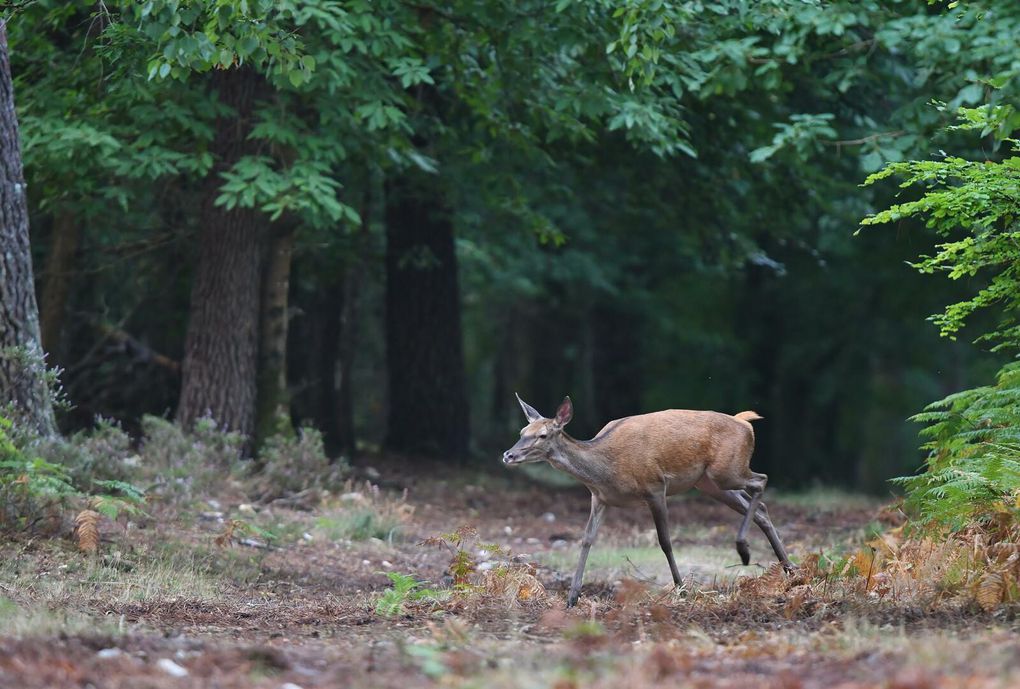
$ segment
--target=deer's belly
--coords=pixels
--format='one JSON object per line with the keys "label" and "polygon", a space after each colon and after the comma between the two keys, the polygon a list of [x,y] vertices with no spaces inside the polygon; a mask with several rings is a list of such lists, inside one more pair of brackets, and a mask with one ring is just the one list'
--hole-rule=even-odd
{"label": "deer's belly", "polygon": [[701,478],[704,473],[703,468],[699,467],[665,476],[664,477],[666,495],[673,495],[690,490]]}
{"label": "deer's belly", "polygon": [[629,507],[644,504],[647,500],[645,495],[626,490],[622,490],[614,488],[601,488],[592,486],[588,486],[591,491],[600,501],[609,506],[616,507]]}

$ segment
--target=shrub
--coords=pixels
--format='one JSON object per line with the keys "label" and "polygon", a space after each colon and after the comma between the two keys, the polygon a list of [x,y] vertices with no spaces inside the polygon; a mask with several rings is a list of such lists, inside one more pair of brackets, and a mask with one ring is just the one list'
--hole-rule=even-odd
{"label": "shrub", "polygon": [[133,453],[130,436],[120,428],[116,422],[99,418],[94,429],[76,433],[68,438],[55,438],[41,439],[35,444],[39,455],[52,463],[61,465],[69,474],[74,484],[86,490],[92,490],[104,481],[116,481],[129,482],[138,479],[137,458]]}
{"label": "shrub", "polygon": [[928,440],[923,447],[929,451],[925,472],[919,475],[894,479],[906,489],[905,507],[922,525],[943,526],[958,530],[972,523],[986,523],[999,516],[1020,520],[1020,363],[1010,363],[1001,370],[996,384],[957,393],[931,405],[913,420],[929,424],[921,433]]}
{"label": "shrub", "polygon": [[301,427],[296,436],[279,434],[268,438],[259,453],[258,462],[262,468],[256,482],[263,499],[278,497],[312,488],[339,482],[348,471],[347,463],[339,462],[332,464],[326,455],[321,432],[311,427]]}
{"label": "shrub", "polygon": [[[117,479],[107,479],[96,476],[78,476],[66,466],[39,456],[39,451],[49,449],[67,450],[75,445],[61,441],[42,442],[30,432],[18,428],[8,419],[0,416],[0,531],[34,531],[55,532],[62,526],[62,516],[73,501],[89,508],[85,512],[116,518],[120,513],[136,511],[144,499],[143,493],[130,483]],[[103,437],[114,439],[118,447],[126,447],[118,435],[104,432]]]}
{"label": "shrub", "polygon": [[[958,157],[892,163],[866,180],[865,185],[893,176],[902,178],[901,188],[923,187],[919,199],[896,204],[861,221],[865,225],[895,222],[916,217],[942,239],[932,256],[922,256],[913,266],[924,274],[942,273],[954,280],[966,279],[978,289],[971,298],[946,306],[943,312],[931,317],[945,337],[955,337],[978,310],[994,310],[998,324],[978,340],[997,342],[993,350],[1020,352],[1020,272],[1017,268],[1020,257],[1020,196],[1016,195],[1020,171],[1020,141],[1009,137],[1019,121],[1010,105],[987,105],[977,108],[960,108],[957,113],[961,123],[951,129],[993,134],[1009,146],[1001,160],[968,160]],[[921,524],[961,528],[972,522],[987,523],[996,513],[1016,521],[1020,490],[1020,433],[1016,430],[1020,415],[1020,369],[1016,363],[1003,367],[995,385],[963,391],[931,405],[914,419],[930,425],[922,434],[927,440],[927,471],[923,475],[897,479],[907,492],[907,507]]]}
{"label": "shrub", "polygon": [[71,483],[71,479],[62,466],[32,456],[16,443],[10,432],[15,426],[7,417],[0,417],[0,530],[6,531],[36,529],[45,524],[52,530],[59,528],[61,514],[69,499],[78,496],[78,492]]}
{"label": "shrub", "polygon": [[194,487],[200,486],[204,489],[221,484],[230,471],[237,469],[245,439],[241,433],[220,430],[214,420],[207,418],[199,419],[191,431],[186,431],[176,424],[159,417],[146,415],[142,419],[143,436],[139,453],[141,469],[147,475],[153,476],[156,488],[167,495],[181,497],[190,496]]}

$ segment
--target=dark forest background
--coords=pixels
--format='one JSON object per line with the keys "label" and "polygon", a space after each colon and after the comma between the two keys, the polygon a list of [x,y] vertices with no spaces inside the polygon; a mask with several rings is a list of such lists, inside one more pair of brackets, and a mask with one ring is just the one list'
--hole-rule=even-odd
{"label": "dark forest background", "polygon": [[495,462],[523,424],[514,391],[546,414],[568,393],[576,408],[571,434],[587,438],[612,418],[665,408],[758,410],[756,466],[780,486],[825,482],[874,491],[921,464],[916,428],[906,417],[953,391],[990,381],[1004,357],[941,336],[924,318],[973,291],[981,276],[955,281],[919,274],[907,263],[933,250],[938,238],[913,219],[856,233],[863,218],[917,191],[861,181],[886,163],[951,153],[980,159],[999,155],[987,136],[947,130],[957,109],[1015,95],[994,76],[1016,74],[1020,6],[1013,2],[947,4],[888,0],[793,2],[269,2],[31,3],[7,24],[23,147],[42,342],[73,406],[57,415],[62,431],[75,431],[107,416],[134,430],[144,413],[189,421],[207,414],[259,442],[307,423],[321,429],[334,456],[378,449],[451,461]]}

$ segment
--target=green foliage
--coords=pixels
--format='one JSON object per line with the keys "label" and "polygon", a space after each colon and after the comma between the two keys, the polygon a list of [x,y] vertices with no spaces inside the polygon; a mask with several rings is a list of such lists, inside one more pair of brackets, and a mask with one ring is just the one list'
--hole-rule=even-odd
{"label": "green foliage", "polygon": [[[978,339],[998,341],[997,349],[1020,349],[1020,328],[1017,324],[1017,315],[1020,310],[1020,201],[1020,160],[1018,142],[1009,139],[1012,153],[1000,161],[972,161],[953,156],[934,161],[912,161],[888,164],[883,170],[868,177],[866,185],[894,176],[903,177],[902,189],[920,185],[926,189],[920,199],[897,204],[862,221],[866,225],[889,223],[916,217],[924,220],[926,226],[948,241],[938,245],[935,255],[925,256],[913,266],[923,273],[942,273],[953,280],[966,279],[982,286],[972,298],[946,306],[945,311],[932,317],[944,336],[954,337],[976,311],[992,307],[1001,318],[999,327]],[[1001,131],[1001,125],[1013,115],[1011,107],[997,110],[963,108],[960,112],[965,129],[981,128],[983,132]]]}
{"label": "green foliage", "polygon": [[328,538],[332,540],[348,539],[355,541],[367,540],[373,538],[388,541],[398,535],[403,525],[400,520],[381,513],[372,507],[356,507],[342,512],[336,516],[328,516],[319,517],[316,521],[316,527]]}
{"label": "green foliage", "polygon": [[9,434],[13,422],[4,417],[0,417],[0,530],[27,529],[34,527],[39,520],[51,518],[63,508],[71,498],[78,497],[79,493],[71,482],[71,478],[61,466],[31,455],[14,443]]}
{"label": "green foliage", "polygon": [[447,570],[453,581],[454,587],[458,589],[472,589],[472,584],[470,578],[477,570],[478,564],[473,553],[480,551],[499,556],[509,556],[509,550],[497,544],[481,542],[480,537],[476,529],[468,526],[461,526],[456,531],[427,538],[422,541],[421,545],[439,546],[447,550],[450,555],[450,561]]}
{"label": "green foliage", "polygon": [[71,477],[73,483],[90,491],[106,492],[104,486],[127,487],[139,474],[137,467],[138,459],[133,450],[131,439],[116,422],[106,419],[98,419],[94,428],[79,431],[66,438],[60,437],[42,440],[36,443],[37,452],[48,460],[64,467]]}
{"label": "green foliage", "polygon": [[907,492],[905,506],[922,524],[959,529],[976,522],[982,522],[997,514],[1011,514],[1013,519],[1020,519],[1020,363],[1011,363],[1003,368],[995,385],[966,390],[929,405],[923,413],[913,416],[914,420],[928,425],[921,433],[927,440],[923,448],[929,451],[924,474],[895,479]]}
{"label": "green foliage", "polygon": [[333,539],[365,540],[373,538],[390,541],[399,536],[413,510],[405,501],[406,496],[397,498],[386,495],[376,486],[366,482],[361,490],[355,490],[352,482],[348,481],[345,487],[346,492],[340,497],[341,509],[329,515],[320,517],[316,520],[316,527],[326,538]]}
{"label": "green foliage", "polygon": [[404,614],[406,603],[431,600],[436,601],[441,600],[447,596],[447,592],[423,587],[425,583],[417,580],[412,576],[394,572],[383,573],[391,580],[392,586],[383,592],[377,600],[375,610],[378,615],[386,617],[393,617]]}
{"label": "green foliage", "polygon": [[[193,260],[202,204],[210,193],[224,209],[251,208],[296,229],[294,291],[328,301],[360,271],[359,345],[354,377],[358,431],[368,444],[379,440],[383,363],[381,258],[387,187],[409,173],[427,172],[438,207],[449,209],[455,224],[471,392],[473,446],[484,452],[503,444],[510,423],[506,406],[491,403],[505,385],[584,390],[603,400],[610,361],[633,360],[632,394],[578,411],[580,425],[615,414],[679,405],[733,410],[754,400],[773,409],[771,438],[803,438],[802,448],[763,437],[758,450],[763,464],[788,453],[799,458],[784,475],[791,482],[817,477],[881,485],[891,456],[910,461],[901,417],[935,395],[939,369],[974,370],[974,355],[935,346],[904,317],[921,300],[955,301],[963,280],[941,300],[898,271],[903,251],[847,238],[869,207],[885,207],[883,188],[857,189],[860,171],[924,155],[958,105],[975,107],[966,125],[981,133],[993,117],[1008,123],[1017,86],[1014,50],[1020,4],[969,2],[950,13],[895,0],[722,0],[711,2],[505,0],[443,3],[228,0],[109,2],[36,0],[9,27],[37,259],[51,246],[55,221],[71,219],[82,230],[61,352],[80,411],[70,423],[86,426],[96,412],[124,419],[130,429],[144,413],[164,414],[176,401],[175,375],[125,357],[108,357],[96,338],[96,324],[113,324],[171,358],[182,350]],[[225,469],[214,448],[170,435],[137,454],[163,492],[223,477],[197,469],[200,454]],[[220,94],[243,69],[256,86],[248,155],[226,166],[213,155],[217,123],[237,120]],[[303,380],[290,387],[328,418],[313,384],[332,375],[316,369],[323,332],[292,343]],[[639,346],[603,350],[602,322],[613,333],[632,331]],[[293,309],[295,328],[322,320],[305,302]],[[555,365],[539,365],[533,342],[546,342]],[[112,461],[100,473],[121,480],[121,463]],[[630,321],[617,325],[603,310],[626,313]],[[424,254],[400,259],[427,266]]]}
{"label": "green foliage", "polygon": [[[963,279],[980,287],[973,297],[950,305],[932,318],[943,336],[954,337],[979,309],[991,309],[998,317],[997,327],[977,339],[997,341],[994,350],[1020,350],[1020,327],[1016,318],[1020,308],[1020,247],[1020,158],[1017,140],[1006,139],[1013,147],[1002,160],[973,161],[949,155],[940,160],[893,163],[868,178],[865,185],[894,176],[903,177],[902,189],[920,185],[925,189],[919,199],[897,204],[862,221],[869,225],[917,218],[946,241],[938,245],[936,253],[913,264],[922,274],[943,273],[953,280]],[[922,431],[928,456],[924,473],[894,480],[907,490],[906,506],[921,524],[959,529],[1002,512],[1020,518],[1020,381],[1020,364],[1010,363],[1001,369],[996,385],[962,391],[933,404],[913,419],[929,425]],[[1005,136],[1017,125],[1012,106],[988,106],[961,109],[957,112],[962,123],[952,129]]]}
{"label": "green foliage", "polygon": [[300,427],[296,435],[277,434],[268,438],[259,451],[257,462],[262,468],[255,480],[264,499],[295,493],[317,486],[327,486],[341,484],[350,468],[341,459],[333,463],[326,454],[321,432],[308,426]]}
{"label": "green foliage", "polygon": [[29,433],[19,432],[13,438],[11,432],[14,427],[9,419],[0,416],[0,531],[29,530],[48,527],[53,530],[59,527],[63,511],[73,502],[81,503],[112,519],[124,514],[139,514],[146,495],[136,486],[122,480],[105,480],[76,472],[80,467],[69,466],[40,457],[39,453],[51,447]]}

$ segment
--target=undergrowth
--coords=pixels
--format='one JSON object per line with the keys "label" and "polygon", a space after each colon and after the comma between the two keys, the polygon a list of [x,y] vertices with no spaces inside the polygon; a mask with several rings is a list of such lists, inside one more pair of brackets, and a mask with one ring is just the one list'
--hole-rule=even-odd
{"label": "undergrowth", "polygon": [[924,473],[894,480],[906,490],[906,507],[920,525],[958,530],[972,524],[984,524],[1004,518],[1015,523],[1020,521],[1020,362],[1007,365],[1000,372],[996,384],[959,392],[931,405],[913,420],[929,425],[920,433],[928,441],[922,446],[929,452]]}

